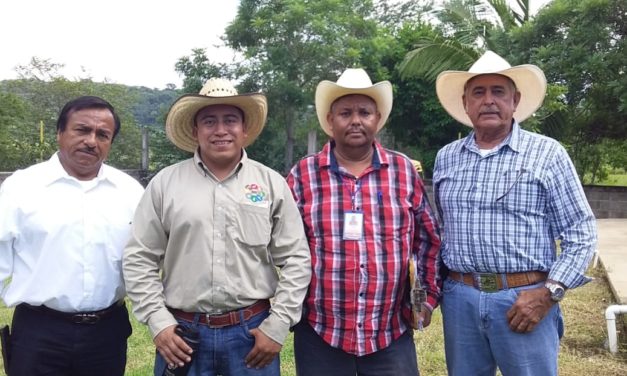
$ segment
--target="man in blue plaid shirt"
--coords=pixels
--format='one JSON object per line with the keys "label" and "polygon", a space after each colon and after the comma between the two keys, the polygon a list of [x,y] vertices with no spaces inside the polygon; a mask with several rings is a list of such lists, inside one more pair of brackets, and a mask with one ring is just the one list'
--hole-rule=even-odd
{"label": "man in blue plaid shirt", "polygon": [[[442,220],[443,234],[441,258],[449,273],[443,288],[442,311],[443,315],[446,357],[449,375],[495,375],[497,366],[504,375],[558,375],[557,360],[563,325],[559,304],[566,290],[586,284],[590,279],[584,274],[593,255],[596,241],[595,219],[587,201],[573,165],[565,149],[555,140],[523,130],[519,124],[533,114],[542,103],[546,90],[546,80],[543,72],[535,65],[512,66],[489,50],[467,72],[447,71],[440,74],[435,85],[441,105],[457,120],[474,128],[469,135],[442,148],[437,155],[433,180],[437,206]],[[558,255],[556,244],[558,239],[561,250]]]}

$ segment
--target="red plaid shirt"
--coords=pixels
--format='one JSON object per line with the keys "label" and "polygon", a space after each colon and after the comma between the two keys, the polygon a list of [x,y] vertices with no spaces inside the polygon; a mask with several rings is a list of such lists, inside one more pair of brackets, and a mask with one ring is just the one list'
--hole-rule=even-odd
{"label": "red plaid shirt", "polygon": [[[306,157],[293,167],[288,177],[288,182],[303,218],[312,257],[313,276],[304,305],[304,317],[319,335],[330,345],[359,356],[372,353],[387,347],[406,330],[410,314],[408,279],[408,264],[410,252],[416,263],[421,284],[427,291],[427,304],[431,309],[435,308],[440,296],[440,281],[438,277],[440,239],[436,221],[427,199],[422,182],[409,159],[399,153],[388,150],[375,142],[372,165],[358,177],[340,169],[332,152],[334,144],[331,140],[318,154]],[[352,211],[363,212],[363,238],[359,240],[343,240],[344,213]]]}

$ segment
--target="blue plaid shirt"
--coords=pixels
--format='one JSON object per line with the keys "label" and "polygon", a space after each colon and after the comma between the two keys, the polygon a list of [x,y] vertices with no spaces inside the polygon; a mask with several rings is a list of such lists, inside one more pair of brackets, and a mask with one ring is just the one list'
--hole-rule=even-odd
{"label": "blue plaid shirt", "polygon": [[[594,253],[596,241],[596,222],[572,163],[565,149],[555,140],[520,129],[518,124],[514,123],[512,132],[499,146],[482,157],[475,142],[473,132],[465,138],[449,144],[440,150],[436,159],[433,181],[437,208],[443,225],[443,239],[441,253],[444,264],[451,270],[462,272],[507,273],[533,271],[548,271],[549,278],[560,282],[571,289],[591,280],[584,274]],[[560,240],[561,254],[556,254],[556,239]]]}

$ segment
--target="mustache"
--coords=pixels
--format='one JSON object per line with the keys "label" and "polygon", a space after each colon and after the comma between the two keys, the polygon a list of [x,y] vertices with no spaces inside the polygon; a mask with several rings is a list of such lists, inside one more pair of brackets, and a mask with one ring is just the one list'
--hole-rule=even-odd
{"label": "mustache", "polygon": [[84,148],[80,148],[79,151],[87,153],[94,155],[96,154],[95,152],[96,148],[94,147],[82,147]]}
{"label": "mustache", "polygon": [[495,107],[486,107],[480,111],[480,114],[489,113],[500,113],[499,109]]}

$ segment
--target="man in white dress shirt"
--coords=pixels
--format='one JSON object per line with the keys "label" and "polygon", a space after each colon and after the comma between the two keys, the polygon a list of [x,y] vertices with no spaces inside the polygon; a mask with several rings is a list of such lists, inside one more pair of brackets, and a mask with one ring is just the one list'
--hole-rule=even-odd
{"label": "man in white dress shirt", "polygon": [[120,121],[113,108],[107,101],[97,97],[85,96],[68,102],[62,110],[57,121],[58,151],[49,160],[15,172],[0,187],[0,280],[5,283],[0,295],[7,306],[15,306],[8,346],[12,351],[8,369],[10,375],[90,375],[123,375],[126,362],[127,338],[132,332],[124,302],[125,291],[121,269],[122,251],[129,237],[134,210],[143,192],[142,186],[132,177],[103,163],[120,128]]}

